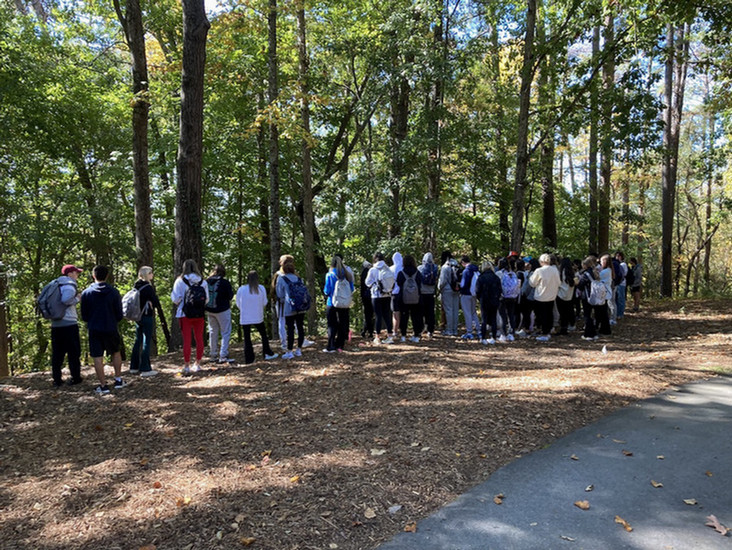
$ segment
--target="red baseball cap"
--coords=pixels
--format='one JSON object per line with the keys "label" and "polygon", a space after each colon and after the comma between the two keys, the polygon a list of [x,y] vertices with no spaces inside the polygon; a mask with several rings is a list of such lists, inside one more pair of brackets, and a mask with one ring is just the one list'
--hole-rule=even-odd
{"label": "red baseball cap", "polygon": [[511,257],[518,257],[521,255],[518,252],[514,251],[510,251],[509,256],[508,254],[509,259]]}
{"label": "red baseball cap", "polygon": [[68,275],[69,273],[78,272],[80,273],[84,271],[72,264],[68,264],[64,266],[63,267],[61,271],[62,275]]}

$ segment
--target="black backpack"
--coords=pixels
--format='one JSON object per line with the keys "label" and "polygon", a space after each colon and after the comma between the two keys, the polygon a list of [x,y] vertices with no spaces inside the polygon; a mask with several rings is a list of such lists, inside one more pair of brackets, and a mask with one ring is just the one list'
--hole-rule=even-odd
{"label": "black backpack", "polygon": [[183,299],[183,313],[188,318],[203,318],[206,304],[206,292],[202,285],[202,281],[192,284],[184,277],[181,278],[187,286]]}

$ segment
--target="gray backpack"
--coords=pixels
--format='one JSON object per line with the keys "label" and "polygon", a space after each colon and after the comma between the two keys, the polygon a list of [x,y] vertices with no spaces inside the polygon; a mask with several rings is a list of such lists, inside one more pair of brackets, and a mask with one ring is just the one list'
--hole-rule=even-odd
{"label": "gray backpack", "polygon": [[61,320],[65,315],[66,311],[69,306],[62,302],[61,287],[67,284],[74,286],[72,283],[65,283],[61,284],[58,279],[54,279],[41,290],[36,302],[36,310],[39,315],[46,319],[55,320]]}
{"label": "gray backpack", "polygon": [[406,276],[402,289],[402,302],[407,305],[413,305],[418,304],[420,298],[418,285],[416,281],[416,272],[411,276]]}

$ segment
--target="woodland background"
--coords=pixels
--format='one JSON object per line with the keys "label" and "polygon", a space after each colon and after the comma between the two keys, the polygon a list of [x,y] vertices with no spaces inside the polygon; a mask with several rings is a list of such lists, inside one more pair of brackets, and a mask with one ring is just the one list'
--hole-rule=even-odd
{"label": "woodland background", "polygon": [[[729,295],[732,190],[729,148],[732,70],[732,4],[726,1],[698,2],[539,0],[381,0],[235,0],[206,4],[200,0],[0,0],[0,204],[4,222],[0,228],[0,334],[1,373],[47,368],[49,348],[47,323],[34,314],[34,297],[65,263],[110,265],[121,292],[133,285],[139,265],[151,265],[170,321],[169,290],[183,260],[192,256],[207,270],[223,261],[237,285],[255,268],[267,282],[281,253],[291,253],[317,296],[331,255],[337,251],[356,269],[377,250],[415,254],[446,249],[492,259],[514,249],[530,255],[550,250],[572,257],[618,249],[643,261],[648,296]],[[316,332],[323,316],[312,310],[309,329]]]}

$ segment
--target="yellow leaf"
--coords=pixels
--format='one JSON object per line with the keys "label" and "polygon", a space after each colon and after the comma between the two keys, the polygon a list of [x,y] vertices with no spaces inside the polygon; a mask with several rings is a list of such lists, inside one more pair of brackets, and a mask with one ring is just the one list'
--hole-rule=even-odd
{"label": "yellow leaf", "polygon": [[298,483],[300,480],[301,479],[299,475],[296,475],[292,477],[291,476],[290,481],[292,483]]}
{"label": "yellow leaf", "polygon": [[633,529],[628,523],[628,522],[619,516],[615,515],[615,523],[622,525],[627,532],[631,532]]}
{"label": "yellow leaf", "polygon": [[588,501],[584,500],[585,501],[577,501],[573,504],[577,507],[583,510],[589,510],[590,508],[590,504]]}
{"label": "yellow leaf", "polygon": [[182,497],[179,497],[176,501],[176,505],[177,507],[181,507],[188,506],[191,502],[192,500],[190,496],[186,496]]}
{"label": "yellow leaf", "polygon": [[659,482],[657,482],[653,480],[651,480],[651,485],[655,488],[662,488],[663,486],[663,484]]}
{"label": "yellow leaf", "polygon": [[413,533],[417,531],[417,523],[413,521],[408,523],[407,523],[404,528],[405,533],[406,532],[411,532]]}
{"label": "yellow leaf", "polygon": [[257,539],[253,537],[241,537],[239,540],[243,546],[249,546],[255,543]]}

